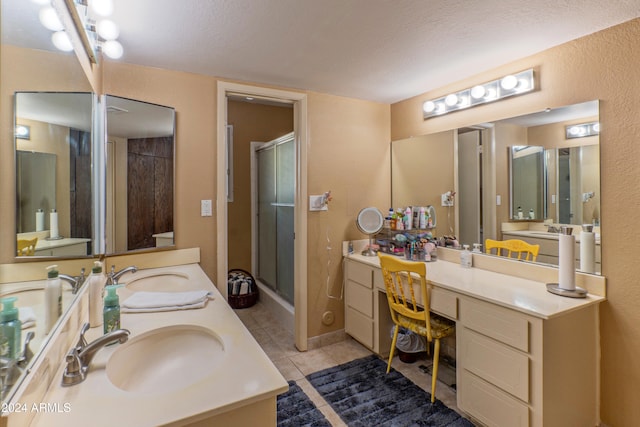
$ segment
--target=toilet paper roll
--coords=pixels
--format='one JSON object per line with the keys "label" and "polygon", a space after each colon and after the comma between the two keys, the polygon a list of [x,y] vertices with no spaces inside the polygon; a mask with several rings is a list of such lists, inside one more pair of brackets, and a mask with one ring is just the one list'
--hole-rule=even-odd
{"label": "toilet paper roll", "polygon": [[44,213],[42,209],[38,209],[36,212],[36,231],[43,231],[44,229]]}
{"label": "toilet paper roll", "polygon": [[558,287],[567,290],[575,290],[575,236],[571,235],[559,234],[559,280]]}
{"label": "toilet paper roll", "polygon": [[58,238],[59,236],[58,221],[58,214],[54,209],[50,214],[50,238]]}
{"label": "toilet paper roll", "polygon": [[581,231],[580,236],[580,268],[583,272],[590,273],[595,273],[595,234],[592,232]]}

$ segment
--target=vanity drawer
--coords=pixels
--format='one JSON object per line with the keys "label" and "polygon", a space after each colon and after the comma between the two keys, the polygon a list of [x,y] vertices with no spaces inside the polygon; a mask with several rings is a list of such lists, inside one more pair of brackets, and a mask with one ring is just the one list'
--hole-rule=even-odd
{"label": "vanity drawer", "polygon": [[373,291],[369,288],[363,286],[358,283],[348,279],[346,289],[346,300],[347,306],[357,310],[371,319],[373,316]]}
{"label": "vanity drawer", "polygon": [[458,343],[462,347],[458,350],[463,361],[464,369],[470,372],[505,391],[525,402],[529,402],[529,360],[528,356],[509,347],[463,327],[459,332],[462,336]]}
{"label": "vanity drawer", "polygon": [[499,427],[507,426],[512,427],[526,427],[530,426],[528,406],[482,380],[467,372],[463,372],[459,375],[458,394],[458,404],[460,409],[488,426]]}
{"label": "vanity drawer", "polygon": [[374,328],[373,319],[367,317],[353,308],[347,307],[345,311],[345,332],[364,345],[372,350],[374,341],[373,336],[373,332]]}
{"label": "vanity drawer", "polygon": [[458,299],[455,294],[439,288],[430,288],[430,307],[433,312],[449,318],[456,321],[458,317]]}
{"label": "vanity drawer", "polygon": [[461,318],[465,326],[482,334],[493,338],[501,342],[523,351],[529,352],[529,323],[526,317],[514,311],[501,307],[476,301],[468,300],[464,299],[461,305]]}
{"label": "vanity drawer", "polygon": [[371,289],[372,287],[372,274],[373,268],[358,262],[350,261],[347,264],[347,279],[354,281]]}
{"label": "vanity drawer", "polygon": [[373,283],[374,289],[379,289],[385,292],[386,292],[386,289],[381,269],[377,268],[373,269]]}

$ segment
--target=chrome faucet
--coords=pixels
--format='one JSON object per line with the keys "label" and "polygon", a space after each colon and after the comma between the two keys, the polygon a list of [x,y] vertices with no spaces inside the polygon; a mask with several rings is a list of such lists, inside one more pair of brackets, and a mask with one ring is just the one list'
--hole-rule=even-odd
{"label": "chrome faucet", "polygon": [[72,348],[65,357],[66,365],[63,375],[62,386],[69,386],[77,384],[84,380],[92,360],[96,353],[102,348],[115,342],[124,343],[127,341],[130,333],[127,329],[118,329],[106,334],[87,344],[84,334],[89,328],[89,323],[85,323],[82,327],[77,345]]}
{"label": "chrome faucet", "polygon": [[59,278],[69,283],[72,287],[72,294],[76,294],[86,279],[85,274],[85,268],[82,268],[79,276],[72,276],[64,274],[59,274]]}
{"label": "chrome faucet", "polygon": [[128,272],[134,273],[138,270],[136,266],[130,266],[123,269],[117,272],[115,270],[115,265],[112,265],[111,269],[107,276],[107,280],[106,281],[105,286],[110,285],[118,285],[118,279],[123,275]]}
{"label": "chrome faucet", "polygon": [[557,227],[553,225],[548,225],[548,227],[547,232],[552,233],[559,233],[560,231],[561,230]]}
{"label": "chrome faucet", "polygon": [[33,357],[33,351],[31,350],[29,345],[35,334],[35,333],[31,331],[26,334],[21,355],[16,359],[8,358],[4,357],[0,357],[0,384],[1,382],[0,394],[2,398],[15,383]]}

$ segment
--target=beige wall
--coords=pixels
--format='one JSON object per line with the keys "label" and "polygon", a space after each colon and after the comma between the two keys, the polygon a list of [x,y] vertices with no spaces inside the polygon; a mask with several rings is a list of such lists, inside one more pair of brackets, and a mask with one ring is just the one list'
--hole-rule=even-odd
{"label": "beige wall", "polygon": [[[626,23],[562,45],[429,93],[417,96],[391,106],[392,138],[397,139],[455,128],[474,123],[487,122],[531,112],[600,98],[600,120],[603,126],[600,138],[602,205],[602,259],[603,273],[607,278],[607,300],[601,307],[602,394],[601,403],[603,422],[610,426],[634,426],[640,418],[640,406],[636,404],[640,393],[640,366],[637,362],[637,356],[640,352],[640,287],[637,282],[640,272],[640,264],[636,262],[638,234],[636,216],[631,213],[640,197],[640,170],[638,163],[640,156],[640,95],[640,84],[638,65],[640,57],[636,42],[640,39],[640,19]],[[534,66],[540,80],[540,90],[523,96],[427,120],[422,120],[421,105],[424,100],[495,78],[509,72],[514,72]]]}
{"label": "beige wall", "polygon": [[[82,70],[73,54],[62,54],[17,48],[13,46],[2,45],[0,49],[0,73],[2,84],[0,88],[0,167],[0,219],[0,263],[11,263],[14,259],[14,244],[4,243],[14,241],[16,232],[15,219],[16,206],[15,201],[15,166],[13,129],[14,91],[48,91],[91,92],[91,88]],[[42,66],[46,63],[47,67]]]}
{"label": "beige wall", "polygon": [[293,131],[293,106],[286,107],[266,105],[235,101],[229,101],[227,109],[227,123],[233,126],[233,140],[234,200],[228,204],[228,263],[229,269],[238,268],[251,272],[251,197],[250,148],[251,142],[267,142]]}
{"label": "beige wall", "polygon": [[[308,152],[308,195],[319,195],[330,190],[333,197],[328,211],[308,212],[308,336],[312,337],[345,327],[343,301],[334,299],[326,295],[339,296],[342,284],[342,264],[341,241],[367,238],[355,227],[355,218],[361,209],[368,206],[374,206],[385,212],[390,202],[389,141],[389,105],[309,92],[308,99],[309,139]],[[322,324],[321,317],[325,311],[333,311],[336,321],[330,327]]]}

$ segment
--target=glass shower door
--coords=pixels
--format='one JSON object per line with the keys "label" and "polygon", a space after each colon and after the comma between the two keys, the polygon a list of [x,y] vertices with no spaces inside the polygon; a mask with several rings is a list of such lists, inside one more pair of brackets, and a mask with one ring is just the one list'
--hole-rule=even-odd
{"label": "glass shower door", "polygon": [[275,292],[292,305],[294,301],[294,244],[295,148],[293,136],[257,151],[258,175],[258,271],[257,276],[263,282],[275,290]]}

